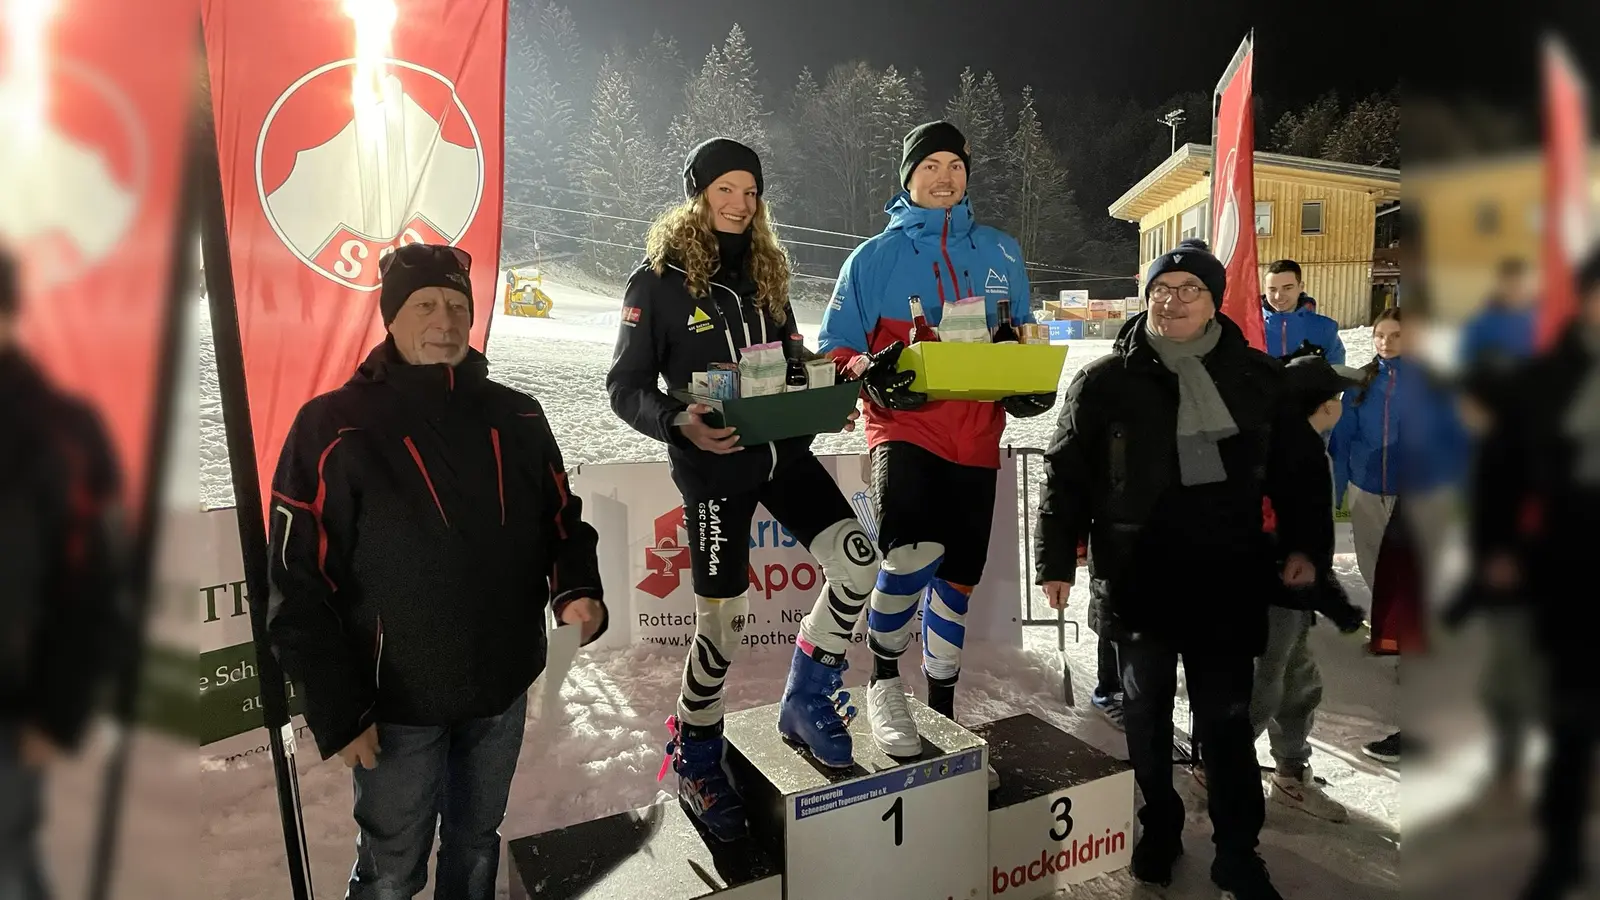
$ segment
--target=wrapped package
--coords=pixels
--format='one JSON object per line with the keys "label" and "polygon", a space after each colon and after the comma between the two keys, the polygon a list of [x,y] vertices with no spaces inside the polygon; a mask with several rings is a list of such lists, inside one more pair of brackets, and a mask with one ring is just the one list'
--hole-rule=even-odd
{"label": "wrapped package", "polygon": [[741,396],[741,372],[734,363],[713,363],[707,375],[709,397],[718,400],[731,400]]}
{"label": "wrapped package", "polygon": [[784,393],[786,385],[787,363],[781,342],[772,342],[767,344],[753,345],[744,349],[739,365],[740,397],[753,397]]}
{"label": "wrapped package", "polygon": [[806,362],[807,384],[808,388],[830,387],[836,385],[837,368],[833,360],[828,358],[822,358]]}
{"label": "wrapped package", "polygon": [[980,296],[966,298],[944,305],[940,323],[937,328],[940,339],[945,342],[987,343],[991,341],[991,334],[988,326],[986,298]]}

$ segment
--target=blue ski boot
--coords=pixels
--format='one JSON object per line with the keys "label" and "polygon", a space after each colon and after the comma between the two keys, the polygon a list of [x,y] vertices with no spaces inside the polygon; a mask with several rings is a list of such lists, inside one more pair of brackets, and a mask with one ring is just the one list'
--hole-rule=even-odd
{"label": "blue ski boot", "polygon": [[699,727],[680,724],[675,715],[666,720],[672,738],[666,746],[666,756],[657,779],[664,779],[669,767],[676,773],[678,780],[678,797],[685,810],[717,840],[729,843],[748,835],[748,825],[742,800],[736,791],[723,763],[725,745],[721,721],[713,726]]}
{"label": "blue ski boot", "polygon": [[840,657],[836,666],[815,659],[802,648],[797,646],[780,706],[778,729],[784,740],[806,747],[814,758],[827,767],[846,769],[854,764],[851,738],[847,727],[856,714],[856,708],[849,705],[850,694],[843,691],[843,675],[849,664]]}

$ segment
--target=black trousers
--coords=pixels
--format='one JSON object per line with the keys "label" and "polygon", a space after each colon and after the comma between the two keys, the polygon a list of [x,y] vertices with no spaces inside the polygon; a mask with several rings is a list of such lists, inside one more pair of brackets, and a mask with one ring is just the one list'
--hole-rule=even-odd
{"label": "black trousers", "polygon": [[1097,677],[1095,694],[1104,697],[1113,697],[1122,691],[1122,674],[1116,642],[1103,633],[1098,633],[1097,638]]}
{"label": "black trousers", "polygon": [[[1591,656],[1572,646],[1552,646],[1549,661],[1549,728],[1550,752],[1544,767],[1542,792],[1537,813],[1542,835],[1546,863],[1560,869],[1574,870],[1582,865],[1594,774],[1596,745],[1600,735],[1600,710]],[[1546,640],[1547,647],[1557,643]]]}
{"label": "black trousers", "polygon": [[[1203,740],[1209,810],[1218,856],[1254,854],[1265,815],[1265,804],[1249,715],[1254,669],[1253,657],[1235,652],[1199,651],[1182,654],[1197,737]],[[1147,635],[1116,642],[1123,673],[1124,723],[1132,765],[1145,802],[1139,814],[1147,836],[1153,834],[1176,840],[1184,824],[1184,806],[1173,785],[1173,716],[1179,653],[1170,642]]]}
{"label": "black trousers", "polygon": [[820,460],[808,453],[788,463],[756,490],[719,499],[685,502],[685,526],[688,533],[694,591],[701,597],[728,598],[743,595],[749,587],[750,527],[758,505],[764,507],[784,527],[786,534],[773,536],[773,541],[787,547],[797,543],[808,550],[818,534],[841,520],[855,518],[854,510]]}

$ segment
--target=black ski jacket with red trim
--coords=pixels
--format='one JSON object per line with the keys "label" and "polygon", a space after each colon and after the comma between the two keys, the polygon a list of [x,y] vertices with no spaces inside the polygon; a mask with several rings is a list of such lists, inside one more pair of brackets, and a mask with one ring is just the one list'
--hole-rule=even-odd
{"label": "black ski jacket with red trim", "polygon": [[545,605],[560,609],[578,597],[602,598],[596,551],[597,532],[581,518],[581,501],[570,493],[560,450],[537,400],[487,379],[487,360],[475,350],[458,366],[408,366],[388,340],[376,347],[345,386],[312,399],[298,412],[276,469],[270,503],[270,591],[267,636],[286,673],[303,694],[305,715],[324,759],[334,755],[373,723],[440,725],[500,714],[531,685],[546,664]]}

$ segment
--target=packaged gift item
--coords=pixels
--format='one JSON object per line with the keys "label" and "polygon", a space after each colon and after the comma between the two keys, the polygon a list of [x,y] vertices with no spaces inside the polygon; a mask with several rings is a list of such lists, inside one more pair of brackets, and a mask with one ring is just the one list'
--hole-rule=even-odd
{"label": "packaged gift item", "polygon": [[938,329],[940,337],[944,342],[967,343],[988,343],[992,340],[987,319],[987,305],[985,297],[968,297],[945,305]]}
{"label": "packaged gift item", "polygon": [[809,361],[805,364],[808,386],[811,389],[833,386],[836,382],[837,376],[837,368],[834,362],[828,357]]}
{"label": "packaged gift item", "polygon": [[717,400],[732,400],[741,396],[740,371],[737,365],[732,363],[713,363],[707,375],[708,392],[710,397]]}
{"label": "packaged gift item", "polygon": [[707,372],[695,372],[691,374],[690,393],[696,396],[705,397],[711,397]]}
{"label": "packaged gift item", "polygon": [[785,392],[788,363],[781,342],[772,342],[767,344],[753,345],[744,349],[738,366],[740,378],[738,397],[766,396]]}

